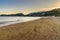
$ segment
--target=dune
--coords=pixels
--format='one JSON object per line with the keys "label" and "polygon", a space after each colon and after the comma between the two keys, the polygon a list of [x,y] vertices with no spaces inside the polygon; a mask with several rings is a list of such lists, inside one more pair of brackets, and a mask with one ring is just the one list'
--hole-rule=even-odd
{"label": "dune", "polygon": [[3,27],[0,28],[0,40],[60,40],[60,24],[53,18],[43,18],[36,20],[27,22],[21,23],[10,25]]}

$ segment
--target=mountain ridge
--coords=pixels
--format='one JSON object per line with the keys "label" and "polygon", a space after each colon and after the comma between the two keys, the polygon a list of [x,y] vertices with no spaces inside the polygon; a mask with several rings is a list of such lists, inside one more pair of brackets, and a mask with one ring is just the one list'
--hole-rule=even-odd
{"label": "mountain ridge", "polygon": [[39,12],[33,12],[25,15],[22,13],[11,14],[9,15],[1,14],[0,16],[60,16],[60,8],[56,8],[58,9],[53,9],[49,11],[45,11]]}

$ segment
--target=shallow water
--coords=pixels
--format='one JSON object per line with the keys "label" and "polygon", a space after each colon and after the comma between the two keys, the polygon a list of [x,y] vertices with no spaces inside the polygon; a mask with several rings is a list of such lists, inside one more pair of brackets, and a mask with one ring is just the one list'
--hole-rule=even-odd
{"label": "shallow water", "polygon": [[8,16],[10,17],[6,16],[4,17],[0,17],[0,27],[9,25],[18,23],[30,21],[42,18],[40,17],[12,17]]}

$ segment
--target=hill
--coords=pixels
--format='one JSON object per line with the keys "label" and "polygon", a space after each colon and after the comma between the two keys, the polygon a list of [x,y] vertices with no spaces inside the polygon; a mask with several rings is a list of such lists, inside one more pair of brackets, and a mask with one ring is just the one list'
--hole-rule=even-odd
{"label": "hill", "polygon": [[57,18],[41,18],[41,19],[33,21],[31,21],[23,23],[11,25],[0,28],[0,40],[60,40],[60,25],[55,19]]}
{"label": "hill", "polygon": [[60,8],[56,9],[55,9],[48,11],[36,12],[30,13],[26,15],[28,16],[60,16]]}
{"label": "hill", "polygon": [[60,16],[60,8],[56,8],[58,9],[55,9],[48,11],[37,12],[33,12],[26,15],[22,14],[24,13],[19,13],[7,15],[3,14],[0,16],[30,16],[31,18],[31,16],[35,17],[42,16]]}
{"label": "hill", "polygon": [[1,14],[1,16],[24,16],[24,14],[22,13],[17,13],[15,14],[11,14],[7,15],[5,14]]}

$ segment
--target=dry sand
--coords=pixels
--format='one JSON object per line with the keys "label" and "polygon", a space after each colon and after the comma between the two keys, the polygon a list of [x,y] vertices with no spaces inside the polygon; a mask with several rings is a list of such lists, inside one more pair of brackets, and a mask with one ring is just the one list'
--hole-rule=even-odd
{"label": "dry sand", "polygon": [[0,28],[0,40],[60,40],[60,24],[54,19],[56,18],[41,18],[41,19],[33,21],[31,21],[23,23],[11,25],[3,27]]}

